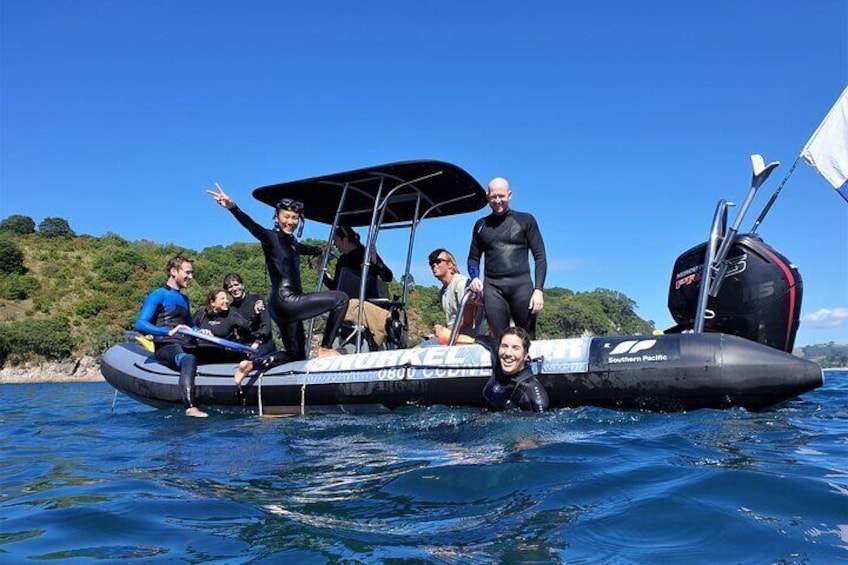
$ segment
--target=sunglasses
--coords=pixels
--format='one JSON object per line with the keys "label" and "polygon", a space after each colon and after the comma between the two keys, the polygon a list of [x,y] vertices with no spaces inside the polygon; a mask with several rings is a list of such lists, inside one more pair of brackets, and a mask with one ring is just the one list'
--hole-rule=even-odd
{"label": "sunglasses", "polygon": [[443,258],[439,258],[428,261],[430,266],[431,266],[446,262],[449,260]]}
{"label": "sunglasses", "polygon": [[304,210],[304,204],[300,201],[288,198],[282,198],[276,205],[276,209],[286,209],[294,212],[300,214],[302,214]]}

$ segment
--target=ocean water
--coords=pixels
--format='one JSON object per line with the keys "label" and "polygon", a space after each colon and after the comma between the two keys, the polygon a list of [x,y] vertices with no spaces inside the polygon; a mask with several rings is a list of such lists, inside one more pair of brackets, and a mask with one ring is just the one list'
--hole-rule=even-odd
{"label": "ocean water", "polygon": [[205,421],[183,417],[180,410],[154,410],[122,396],[110,413],[113,391],[106,383],[15,385],[0,386],[0,563],[228,563],[339,564],[664,563],[848,563],[848,372],[826,372],[826,386],[777,409],[759,413],[735,410],[665,414],[582,408],[535,416],[485,413],[475,409],[407,407],[388,414],[330,415],[269,419],[251,415],[215,412]]}

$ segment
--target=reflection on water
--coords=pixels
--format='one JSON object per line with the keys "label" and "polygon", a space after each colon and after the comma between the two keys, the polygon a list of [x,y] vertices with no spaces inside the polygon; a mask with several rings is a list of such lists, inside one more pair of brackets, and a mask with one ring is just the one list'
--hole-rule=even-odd
{"label": "reflection on water", "polygon": [[347,414],[271,419],[215,412],[206,421],[183,418],[179,411],[154,411],[122,397],[114,414],[107,412],[112,394],[107,385],[7,385],[2,389],[7,400],[0,412],[0,447],[4,453],[0,486],[0,549],[11,562],[41,560],[117,562],[344,563],[676,563],[683,559],[698,562],[796,563],[846,560],[848,547],[848,373],[830,374],[826,387],[779,409],[755,414],[738,410],[661,414],[582,408],[529,417],[487,413],[474,409],[404,408],[388,414]]}

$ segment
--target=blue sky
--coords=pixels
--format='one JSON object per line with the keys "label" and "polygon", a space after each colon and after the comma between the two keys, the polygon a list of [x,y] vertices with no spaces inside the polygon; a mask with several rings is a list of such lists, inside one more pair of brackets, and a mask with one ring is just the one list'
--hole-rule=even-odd
{"label": "blue sky", "polygon": [[[507,176],[514,190],[513,208],[535,213],[546,241],[550,263],[549,284],[582,292],[605,287],[622,292],[638,303],[637,314],[663,328],[672,324],[665,304],[671,269],[676,255],[705,239],[718,198],[742,203],[750,182],[750,153],[783,163],[759,192],[742,230],[747,229],[848,81],[848,4],[843,0],[782,1],[414,2],[350,2],[39,0],[2,0],[0,14],[0,216],[65,217],[77,233],[171,242],[194,250],[251,238],[203,192],[217,180],[253,217],[266,222],[271,210],[249,196],[257,186],[394,161],[425,158],[446,160],[461,165],[485,185],[492,176]],[[758,232],[799,267],[806,285],[799,345],[831,341],[848,343],[848,206],[812,168],[801,163]],[[416,245],[416,282],[430,284],[425,255],[444,244],[464,260],[475,215],[425,223]],[[380,242],[381,255],[399,271],[405,254],[398,238],[388,233]],[[326,227],[310,223],[306,236],[325,238]]]}

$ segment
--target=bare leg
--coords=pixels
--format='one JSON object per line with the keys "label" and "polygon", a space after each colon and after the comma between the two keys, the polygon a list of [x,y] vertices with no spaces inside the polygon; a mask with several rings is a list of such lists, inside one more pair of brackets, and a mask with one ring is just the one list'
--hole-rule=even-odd
{"label": "bare leg", "polygon": [[242,360],[239,364],[234,375],[235,385],[240,388],[241,383],[246,376],[253,370],[253,362],[250,360]]}
{"label": "bare leg", "polygon": [[338,351],[332,348],[327,348],[323,347],[318,347],[317,352],[317,357],[334,356],[339,356],[340,354]]}

